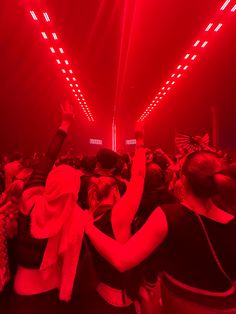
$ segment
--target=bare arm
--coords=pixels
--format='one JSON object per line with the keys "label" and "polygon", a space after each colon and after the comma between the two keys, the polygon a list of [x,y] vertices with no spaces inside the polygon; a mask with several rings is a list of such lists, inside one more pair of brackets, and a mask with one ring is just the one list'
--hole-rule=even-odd
{"label": "bare arm", "polygon": [[140,203],[142,196],[144,186],[144,182],[146,171],[146,161],[145,150],[143,147],[143,126],[139,125],[136,129],[135,133],[137,144],[135,155],[133,160],[132,171],[131,179],[128,185],[127,189],[125,193],[122,197],[115,205],[112,210],[112,214],[111,221],[114,234],[116,239],[120,242],[126,242],[130,238],[131,234],[131,223],[135,215]]}
{"label": "bare arm", "polygon": [[131,238],[124,244],[119,243],[106,235],[100,231],[93,225],[89,223],[85,231],[88,236],[95,247],[102,256],[106,259],[116,268],[121,272],[127,271],[137,265],[141,262],[153,252],[163,241],[167,235],[168,231],[168,227],[166,217],[164,213],[159,206],[150,216],[149,218],[142,228]]}

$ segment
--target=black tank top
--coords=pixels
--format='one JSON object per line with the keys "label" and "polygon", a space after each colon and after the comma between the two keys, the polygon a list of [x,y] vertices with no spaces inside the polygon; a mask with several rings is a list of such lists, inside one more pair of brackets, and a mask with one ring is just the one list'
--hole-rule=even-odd
{"label": "black tank top", "polygon": [[[138,290],[140,283],[140,277],[142,273],[142,267],[137,267],[131,270],[122,273],[115,269],[107,260],[102,257],[90,243],[93,254],[94,264],[97,273],[100,280],[105,283],[111,287],[125,291],[129,297],[134,298],[137,296]],[[111,218],[111,209],[105,212],[95,223],[96,227],[104,233],[114,239],[114,234],[112,229]]]}
{"label": "black tank top", "polygon": [[[173,204],[171,205],[162,205],[161,207],[166,216],[168,227],[168,234],[162,245],[157,248],[152,257],[152,262],[149,266],[158,271],[165,271],[177,279],[191,286],[216,292],[224,291],[230,288],[230,284],[219,269],[210,249],[201,225],[195,213],[186,207],[180,204]],[[204,216],[201,216],[215,251],[223,267],[230,277],[234,280],[236,279],[236,251],[235,247],[236,237],[236,218],[225,224],[219,223]]]}
{"label": "black tank top", "polygon": [[30,230],[31,219],[30,215],[32,211],[32,209],[29,215],[25,215],[21,213],[19,214],[18,231],[16,249],[16,257],[18,265],[26,268],[33,269],[39,269],[42,262],[43,257],[44,253],[47,243],[47,239],[36,239],[32,237]]}

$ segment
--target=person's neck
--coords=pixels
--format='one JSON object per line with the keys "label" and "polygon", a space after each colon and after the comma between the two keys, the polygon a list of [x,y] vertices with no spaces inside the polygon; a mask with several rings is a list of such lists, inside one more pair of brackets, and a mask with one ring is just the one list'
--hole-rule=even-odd
{"label": "person's neck", "polygon": [[187,195],[181,203],[183,205],[194,212],[200,215],[202,215],[215,221],[221,223],[225,224],[229,222],[235,218],[235,216],[219,208],[215,205],[211,199],[207,199],[203,200],[195,197],[196,196],[189,194],[191,195]]}
{"label": "person's neck", "polygon": [[210,198],[204,199],[200,199],[193,195],[194,194],[188,193],[190,194],[186,195],[181,203],[185,206],[197,213],[200,214],[207,215],[213,210],[217,207],[215,206]]}

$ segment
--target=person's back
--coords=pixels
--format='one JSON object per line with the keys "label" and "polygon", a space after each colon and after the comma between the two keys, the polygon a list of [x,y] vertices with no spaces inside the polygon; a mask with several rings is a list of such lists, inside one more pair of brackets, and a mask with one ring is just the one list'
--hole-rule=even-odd
{"label": "person's back", "polygon": [[162,206],[168,225],[168,235],[157,251],[161,257],[157,259],[160,271],[164,271],[167,275],[163,282],[164,299],[169,300],[165,305],[169,312],[173,310],[177,305],[177,298],[181,296],[184,300],[181,312],[185,313],[189,310],[191,301],[195,302],[201,311],[208,313],[208,311],[203,305],[217,309],[224,308],[231,308],[232,309],[236,307],[236,295],[233,282],[236,280],[236,253],[235,249],[236,227],[236,218],[231,214],[221,209],[214,204],[212,198],[216,195],[223,200],[225,195],[231,195],[231,202],[235,203],[236,188],[235,181],[231,175],[229,168],[216,154],[208,152],[201,152],[188,155],[182,167],[182,180],[184,191],[184,195],[182,203],[178,205],[166,206]]}
{"label": "person's back", "polygon": [[[176,279],[190,286],[211,291],[224,291],[230,288],[230,284],[220,270],[213,256],[211,251],[203,229],[198,217],[194,211],[181,204],[172,204],[170,205],[162,205],[162,209],[167,217],[168,225],[168,237],[156,251],[156,262],[161,271],[165,271]],[[219,222],[205,216],[200,215],[216,253],[227,272],[232,278],[236,280],[236,250],[234,249],[236,236],[236,218],[228,216],[228,222]]]}
{"label": "person's back", "polygon": [[163,313],[179,314],[200,313],[204,314],[221,313],[236,313],[236,289],[234,284],[236,277],[236,252],[235,248],[236,224],[236,217],[216,206],[213,201],[215,195],[224,200],[225,195],[231,195],[231,200],[227,204],[236,205],[236,182],[228,166],[213,152],[196,152],[187,156],[183,164],[180,179],[183,189],[183,199],[181,204],[167,205],[162,205],[156,208],[141,229],[126,243],[121,245],[97,232],[94,227],[88,226],[86,231],[93,243],[99,248],[99,252],[108,259],[110,263],[122,272],[126,271],[142,262],[146,258],[155,255],[153,266],[155,271],[159,270],[162,280],[162,295]]}
{"label": "person's back", "polygon": [[[78,202],[79,206],[83,209],[88,209],[88,189],[90,182],[93,177],[98,178],[102,177],[106,177],[115,179],[117,186],[119,190],[120,196],[124,195],[125,192],[127,187],[125,182],[113,176],[113,172],[116,166],[118,159],[118,154],[113,151],[109,149],[104,148],[99,150],[96,156],[96,167],[94,166],[90,172],[86,171],[86,172],[81,178],[81,187],[78,198]],[[81,163],[82,169],[83,167],[83,159]],[[88,160],[84,160],[85,163]]]}

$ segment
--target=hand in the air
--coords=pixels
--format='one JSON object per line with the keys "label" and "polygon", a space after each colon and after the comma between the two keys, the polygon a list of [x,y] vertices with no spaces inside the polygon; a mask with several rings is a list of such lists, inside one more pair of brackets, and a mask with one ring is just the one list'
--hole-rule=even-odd
{"label": "hand in the air", "polygon": [[75,115],[73,108],[73,107],[69,102],[67,99],[62,105],[61,103],[62,117],[62,121],[70,122],[70,124],[73,120]]}

